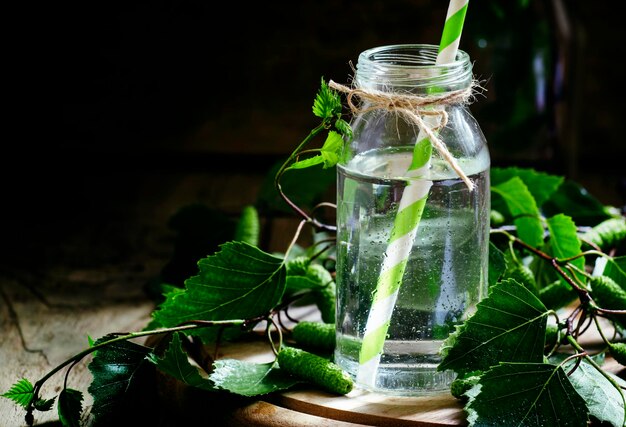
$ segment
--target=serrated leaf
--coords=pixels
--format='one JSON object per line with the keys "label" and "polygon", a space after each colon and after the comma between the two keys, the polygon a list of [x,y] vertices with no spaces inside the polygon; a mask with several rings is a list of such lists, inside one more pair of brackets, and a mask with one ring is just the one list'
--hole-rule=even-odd
{"label": "serrated leaf", "polygon": [[[559,214],[547,219],[547,224],[550,235],[550,244],[547,250],[553,257],[560,258],[567,258],[581,254],[581,243],[577,233],[576,226],[570,217],[563,214]],[[584,257],[580,257],[570,262],[581,270],[584,270],[585,262]],[[560,281],[567,283],[561,276]],[[582,276],[579,277],[584,280]]]}
{"label": "serrated leaf", "polygon": [[587,427],[588,410],[583,399],[577,393],[562,368],[551,364],[535,363],[502,363],[486,372],[481,376],[479,383],[466,393],[469,399],[465,407],[470,427],[475,426],[558,427]]}
{"label": "serrated leaf", "polygon": [[299,160],[290,165],[286,170],[292,170],[305,169],[317,165],[324,163],[324,157],[320,154],[318,155],[301,160]]}
{"label": "serrated leaf", "polygon": [[[98,349],[88,367],[94,378],[88,389],[94,400],[91,412],[99,422],[117,413],[123,413],[127,408],[132,407],[134,401],[139,397],[144,398],[147,394],[142,391],[142,382],[152,371],[148,370],[151,366],[147,361],[146,357],[150,351],[149,348],[127,341],[119,341]],[[115,336],[110,335],[98,339],[95,344],[101,344]]]}
{"label": "serrated leaf", "polygon": [[180,337],[181,333],[174,333],[167,348],[164,352],[162,356],[158,356],[151,352],[148,359],[153,363],[163,372],[191,386],[205,390],[214,391],[215,388],[210,380],[200,375],[199,369],[190,363],[187,355],[182,348],[182,342]]}
{"label": "serrated leaf", "polygon": [[[624,412],[624,404],[622,392],[618,391],[598,370],[585,360],[583,360],[572,374],[569,375],[569,379],[578,394],[584,399],[589,410],[590,415],[602,422],[606,422],[615,427],[622,427],[626,421],[626,416]],[[620,385],[626,387],[626,381],[625,381],[608,372],[604,373],[610,376]],[[563,370],[568,371],[576,362],[572,360],[563,365]]]}
{"label": "serrated leaf", "polygon": [[321,149],[321,154],[324,159],[324,168],[329,168],[334,166],[337,164],[342,147],[344,142],[342,136],[338,133],[334,131],[329,131],[328,135],[322,148]]}
{"label": "serrated leaf", "polygon": [[156,284],[154,292],[155,300],[162,301],[162,283],[169,283],[182,289],[184,280],[197,273],[197,261],[202,258],[218,250],[220,244],[233,239],[236,226],[235,219],[228,215],[224,211],[209,207],[201,203],[193,203],[179,209],[168,221],[168,227],[175,233],[172,257],[163,268]]}
{"label": "serrated leaf", "polygon": [[31,401],[34,395],[34,390],[33,386],[29,380],[25,378],[23,378],[13,384],[9,390],[1,395],[1,396],[9,399],[13,401],[17,404],[25,408],[26,408]]}
{"label": "serrated leaf", "polygon": [[319,148],[320,154],[319,155],[295,162],[285,170],[296,169],[304,169],[315,165],[322,164],[325,169],[335,166],[337,164],[343,144],[343,140],[340,134],[334,131],[329,131],[324,144],[320,150]]}
{"label": "serrated leaf", "polygon": [[534,247],[539,247],[543,245],[544,239],[544,230],[541,220],[541,216],[535,200],[523,181],[518,177],[513,177],[507,181],[491,187],[492,192],[498,194],[504,201],[512,217],[517,230],[517,234],[519,238],[528,244]]}
{"label": "serrated leaf", "polygon": [[337,93],[330,88],[322,77],[320,88],[316,96],[312,109],[314,115],[322,119],[326,119],[331,118],[341,113],[341,100]]}
{"label": "serrated leaf", "polygon": [[493,167],[490,171],[491,185],[498,185],[507,181],[514,177],[519,177],[524,183],[535,200],[537,206],[540,207],[555,193],[562,184],[565,179],[561,176],[553,175],[530,168],[510,167],[503,168],[497,167]]}
{"label": "serrated leaf", "polygon": [[63,427],[80,427],[80,418],[82,410],[82,404],[83,396],[81,392],[77,390],[66,388],[64,388],[59,395],[57,408],[60,422],[62,423]]}
{"label": "serrated leaf", "polygon": [[43,412],[51,410],[53,405],[55,401],[55,397],[54,397],[50,399],[39,399],[33,404],[34,408],[38,410]]}
{"label": "serrated leaf", "polygon": [[258,212],[255,206],[251,205],[243,206],[243,208],[236,226],[233,240],[247,243],[253,246],[258,246],[260,234],[260,222]]}
{"label": "serrated leaf", "polygon": [[[285,289],[285,268],[282,258],[274,256],[246,243],[233,241],[222,244],[220,252],[198,261],[199,273],[185,281],[185,290],[168,297],[153,314],[154,319],[165,327],[172,327],[191,320],[203,320],[207,321],[247,319],[267,314],[280,301]],[[199,335],[206,341],[214,340],[220,327],[215,327],[189,332]],[[228,340],[239,335],[242,329],[238,326],[225,329],[222,336]]]}
{"label": "serrated leaf", "polygon": [[220,388],[244,396],[253,396],[265,394],[281,390],[285,390],[296,384],[303,382],[283,373],[280,369],[276,368],[274,362],[259,364],[232,359],[224,359],[214,362],[214,370],[209,378]]}
{"label": "serrated leaf", "polygon": [[486,370],[500,362],[539,362],[543,360],[543,351],[548,312],[546,308],[536,296],[522,285],[511,279],[506,279],[491,287],[488,297],[478,303],[476,312],[452,333],[444,343],[441,350],[443,359],[437,370],[451,369],[459,373],[477,370]]}
{"label": "serrated leaf", "polygon": [[350,142],[353,138],[353,132],[351,127],[349,123],[343,119],[339,118],[340,119],[337,119],[335,123],[335,127],[339,132],[342,136],[344,136]]}
{"label": "serrated leaf", "polygon": [[504,256],[503,252],[498,249],[491,241],[489,244],[489,260],[488,277],[488,281],[489,287],[495,285],[502,275],[506,269],[506,265]]}

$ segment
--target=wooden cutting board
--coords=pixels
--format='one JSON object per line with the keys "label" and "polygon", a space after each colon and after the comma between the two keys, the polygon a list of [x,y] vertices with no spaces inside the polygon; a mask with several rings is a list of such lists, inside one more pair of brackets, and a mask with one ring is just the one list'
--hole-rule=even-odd
{"label": "wooden cutting board", "polygon": [[269,426],[302,427],[326,425],[339,426],[419,426],[424,427],[463,426],[467,425],[461,405],[449,395],[443,395],[428,397],[391,397],[359,391],[354,391],[347,395],[339,397],[312,390],[302,390],[277,394],[267,399],[258,400],[237,408],[229,414],[227,425],[248,426]]}
{"label": "wooden cutting board", "polygon": [[[331,426],[343,427],[366,426],[397,427],[404,426],[422,427],[467,426],[467,422],[462,403],[447,392],[423,397],[408,397],[390,396],[358,390],[354,390],[346,396],[338,396],[316,390],[303,388],[296,390],[278,393],[245,403],[233,409],[225,418],[225,425],[229,426],[288,427],[308,427]],[[604,366],[606,370],[623,377],[626,371],[612,359],[607,358]]]}
{"label": "wooden cutting board", "polygon": [[[423,427],[462,426],[467,425],[461,403],[447,392],[417,397],[392,396],[355,389],[344,397],[309,388],[300,388],[267,396],[236,408],[228,418],[234,426],[281,426],[285,427],[361,425],[380,426],[418,426]],[[226,343],[220,347],[219,358],[234,358],[256,363],[265,363],[275,360],[267,342],[258,340],[244,343]]]}
{"label": "wooden cutting board", "polygon": [[[466,415],[463,409],[463,403],[447,392],[417,397],[391,396],[357,389],[342,397],[310,388],[300,388],[245,402],[231,410],[224,423],[229,426],[258,426],[303,427],[336,426],[340,427],[369,426],[393,427],[398,426],[429,427],[456,426],[467,426]],[[266,363],[275,360],[267,342],[261,339],[242,343],[224,343],[219,350],[218,358],[234,358],[256,363]],[[626,371],[613,358],[607,357],[603,366],[608,371],[623,377]],[[590,334],[582,343],[591,347],[600,340],[594,334]],[[306,318],[314,317],[316,311],[304,312],[300,313]]]}

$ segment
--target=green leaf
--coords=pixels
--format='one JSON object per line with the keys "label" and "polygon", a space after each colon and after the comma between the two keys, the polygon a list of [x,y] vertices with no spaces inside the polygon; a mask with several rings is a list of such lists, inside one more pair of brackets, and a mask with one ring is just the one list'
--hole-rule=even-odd
{"label": "green leaf", "polygon": [[561,213],[565,214],[571,217],[578,226],[593,226],[604,220],[611,218],[613,216],[608,208],[604,205],[587,190],[579,184],[570,180],[566,180],[552,196],[550,199],[543,204],[542,209],[546,216],[552,216]]}
{"label": "green leaf", "polygon": [[470,398],[465,408],[468,414],[468,421],[470,426],[565,427],[587,427],[588,410],[584,401],[571,384],[561,367],[549,364],[537,363],[501,363],[483,374],[476,386],[465,394]]}
{"label": "green leaf", "polygon": [[541,206],[554,194],[564,181],[562,176],[553,175],[537,171],[531,168],[509,167],[505,168],[494,167],[490,169],[491,185],[498,185],[507,181],[514,177],[519,177],[524,183],[535,200],[537,206]]}
{"label": "green leaf", "polygon": [[324,158],[321,154],[312,157],[295,162],[289,166],[286,170],[292,170],[305,169],[317,165],[324,163]]}
{"label": "green leaf", "polygon": [[161,284],[166,283],[182,288],[184,281],[197,272],[197,261],[202,258],[218,250],[220,244],[233,239],[237,222],[230,216],[219,210],[212,208],[200,203],[193,203],[178,210],[168,221],[168,226],[175,235],[173,251],[171,258],[163,268],[159,278],[153,285],[154,289],[149,289],[156,301],[161,302],[163,290]]}
{"label": "green leaf", "polygon": [[334,166],[337,164],[343,144],[343,140],[340,134],[334,131],[329,131],[327,138],[321,149],[319,149],[320,153],[319,155],[306,159],[295,162],[285,170],[296,169],[304,169],[319,164],[323,164],[323,168],[329,168]]}
{"label": "green leaf", "polygon": [[350,142],[353,138],[353,132],[351,127],[349,123],[343,119],[339,118],[340,119],[337,119],[335,123],[335,127],[339,133],[343,136]]}
{"label": "green leaf", "polygon": [[[165,327],[172,327],[191,320],[204,320],[209,321],[247,319],[267,314],[281,300],[285,287],[285,268],[282,258],[274,256],[246,243],[233,241],[222,244],[220,252],[198,261],[199,273],[185,281],[185,291],[169,295],[153,314],[154,319]],[[189,332],[199,335],[206,341],[214,341],[221,326]],[[230,339],[241,333],[241,326],[224,329],[224,338]]]}
{"label": "green leaf", "polygon": [[539,247],[543,245],[544,239],[544,231],[539,210],[534,198],[520,177],[514,177],[509,180],[495,186],[490,187],[492,191],[502,197],[509,211],[513,218],[517,230],[517,234],[519,238],[534,247]]}
{"label": "green leaf", "polygon": [[9,390],[0,396],[13,400],[17,404],[25,408],[26,408],[31,401],[34,395],[34,390],[33,386],[27,378],[23,378],[13,384]]}
{"label": "green leaf", "polygon": [[[583,398],[588,406],[590,415],[602,422],[606,422],[615,427],[622,427],[626,420],[624,410],[624,403],[622,394],[598,370],[584,359],[569,377],[570,381],[579,395]],[[625,381],[608,372],[604,373],[610,376],[619,384],[626,387],[626,381]],[[576,363],[573,360],[566,363],[563,368],[566,372]]]}
{"label": "green leaf", "polygon": [[262,364],[251,363],[234,359],[224,359],[214,362],[214,370],[209,378],[220,388],[244,396],[253,396],[265,394],[281,390],[285,390],[296,384],[304,382],[303,380],[296,379],[286,374],[281,370],[276,368],[274,362]]}
{"label": "green leaf", "polygon": [[495,285],[502,275],[506,269],[506,265],[504,256],[503,252],[498,249],[491,241],[489,244],[489,258],[488,279],[489,287]]}
{"label": "green leaf", "polygon": [[[581,243],[577,233],[577,227],[569,216],[562,214],[559,214],[547,219],[547,224],[550,235],[550,245],[546,249],[549,254],[557,258],[567,258],[581,254]],[[569,262],[583,271],[585,266],[585,261],[584,257],[579,257]],[[561,277],[561,281],[567,284],[566,280]],[[584,281],[582,274],[577,276]]]}
{"label": "green leaf", "polygon": [[[148,393],[143,390],[149,383],[144,380],[154,375],[154,371],[146,358],[151,349],[128,341],[119,341],[99,349],[87,367],[93,376],[93,380],[88,389],[94,400],[91,412],[100,423],[124,412],[134,407],[136,402],[140,399],[147,400]],[[100,344],[114,338],[116,335],[107,335],[97,340],[95,344]]]}
{"label": "green leaf", "polygon": [[511,279],[507,279],[490,288],[489,296],[478,303],[476,312],[452,333],[444,342],[441,351],[443,359],[437,370],[452,369],[459,373],[477,370],[486,370],[500,362],[539,362],[543,360],[543,352],[548,311],[538,298],[522,285]]}
{"label": "green leaf", "polygon": [[38,399],[33,405],[35,409],[42,412],[51,410],[55,400],[55,397],[54,397],[50,399]]}
{"label": "green leaf", "polygon": [[247,243],[253,246],[258,246],[260,234],[260,222],[257,209],[252,205],[248,205],[243,207],[238,221],[236,226],[233,240]]}
{"label": "green leaf", "polygon": [[316,96],[312,109],[314,115],[324,120],[331,118],[340,114],[342,109],[341,100],[338,94],[327,85],[323,78],[321,80],[321,85]]}
{"label": "green leaf", "polygon": [[324,168],[329,168],[334,166],[337,164],[342,147],[344,142],[340,134],[334,131],[329,131],[327,138],[321,150],[321,154],[324,159]]}
{"label": "green leaf", "polygon": [[57,406],[59,418],[64,427],[80,427],[80,417],[82,410],[82,404],[83,396],[81,392],[73,389],[64,388],[59,395],[58,404]]}
{"label": "green leaf", "polygon": [[208,379],[201,376],[198,368],[192,365],[189,361],[187,354],[183,351],[181,338],[181,334],[177,332],[173,336],[167,348],[161,357],[158,356],[153,353],[149,354],[148,359],[158,367],[163,372],[191,386],[205,390],[212,391],[216,390],[213,383]]}

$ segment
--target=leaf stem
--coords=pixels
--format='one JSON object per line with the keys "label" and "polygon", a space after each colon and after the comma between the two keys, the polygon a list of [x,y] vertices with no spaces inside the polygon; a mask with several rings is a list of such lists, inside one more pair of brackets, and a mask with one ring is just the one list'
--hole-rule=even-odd
{"label": "leaf stem", "polygon": [[274,185],[282,199],[299,215],[307,222],[312,223],[315,228],[330,231],[335,231],[336,227],[319,222],[318,220],[310,216],[305,212],[290,199],[286,196],[282,189],[280,182],[283,175],[290,164],[296,160],[303,150],[301,149],[319,134],[330,126],[329,119],[324,119],[319,125],[315,127],[290,155],[284,163],[280,167],[275,176]]}
{"label": "leaf stem", "polygon": [[205,321],[202,323],[194,321],[190,321],[185,324],[174,327],[134,332],[129,333],[115,337],[92,346],[76,354],[58,365],[37,381],[33,387],[33,397],[26,409],[28,414],[33,412],[34,404],[38,399],[40,390],[44,383],[63,368],[71,364],[65,377],[64,384],[66,387],[68,371],[81,360],[88,355],[102,348],[114,343],[151,335],[161,334],[187,330],[210,326],[214,326],[219,324],[230,325],[244,324],[244,320],[228,320],[226,321],[214,321],[208,326]]}

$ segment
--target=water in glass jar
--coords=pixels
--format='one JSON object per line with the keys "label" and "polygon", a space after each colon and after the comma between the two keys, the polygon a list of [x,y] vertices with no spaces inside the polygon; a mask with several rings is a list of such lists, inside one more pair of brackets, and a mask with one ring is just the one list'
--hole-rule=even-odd
{"label": "water in glass jar", "polygon": [[[478,189],[470,192],[463,181],[441,161],[433,159],[428,175],[420,178],[431,184],[426,203],[409,256],[396,304],[391,319],[373,390],[401,395],[413,395],[448,390],[454,375],[452,371],[435,372],[440,360],[439,350],[444,339],[475,310],[475,305],[486,295],[489,221],[489,155],[486,149],[471,159],[458,159],[459,164]],[[411,160],[411,149],[390,148],[360,154],[345,166],[338,166],[337,247],[337,341],[334,361],[356,378],[360,347],[387,244],[407,179],[403,178]]]}

